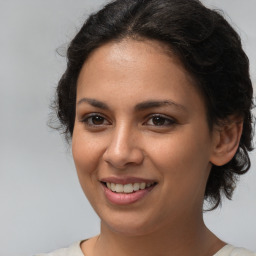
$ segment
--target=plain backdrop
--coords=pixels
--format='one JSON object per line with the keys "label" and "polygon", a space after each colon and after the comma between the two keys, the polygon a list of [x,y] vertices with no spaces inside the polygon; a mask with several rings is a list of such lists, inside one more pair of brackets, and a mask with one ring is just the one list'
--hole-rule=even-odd
{"label": "plain backdrop", "polygon": [[[66,60],[55,52],[58,47],[62,52],[89,14],[102,6],[105,1],[85,0],[0,0],[0,136],[0,256],[28,256],[40,252],[47,252],[54,249],[67,246],[76,241],[96,235],[99,231],[99,221],[83,194],[77,178],[70,149],[61,136],[47,126],[47,122],[50,110],[49,105],[54,93],[57,82],[65,68]],[[238,185],[232,201],[224,200],[222,208],[210,213],[205,213],[205,220],[208,227],[224,240],[237,246],[242,246],[256,251],[256,153],[251,153],[252,161],[252,167],[249,173],[243,177]],[[208,0],[203,2],[213,8],[223,9],[226,17],[236,29],[242,37],[244,48],[248,55],[251,63],[251,72],[254,85],[256,76],[256,0]]]}

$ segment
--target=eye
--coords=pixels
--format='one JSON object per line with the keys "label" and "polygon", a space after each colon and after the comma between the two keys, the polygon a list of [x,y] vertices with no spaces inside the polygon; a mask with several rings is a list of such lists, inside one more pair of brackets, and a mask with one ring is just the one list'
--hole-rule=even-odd
{"label": "eye", "polygon": [[155,126],[170,126],[176,123],[174,120],[168,117],[161,115],[154,115],[152,116],[147,120],[146,125]]}
{"label": "eye", "polygon": [[89,126],[101,126],[110,125],[110,122],[103,116],[99,114],[95,113],[87,115],[82,119],[82,122]]}

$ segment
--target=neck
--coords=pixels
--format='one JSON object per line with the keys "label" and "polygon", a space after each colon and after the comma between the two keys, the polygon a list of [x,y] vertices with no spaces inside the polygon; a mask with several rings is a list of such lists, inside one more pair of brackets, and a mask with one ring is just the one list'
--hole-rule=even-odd
{"label": "neck", "polygon": [[[110,229],[105,223],[101,222],[101,234],[94,240],[94,244],[92,252],[93,256],[103,255],[108,256],[112,255],[129,256],[127,255],[140,256],[144,255],[151,256],[165,256],[170,255],[174,256],[187,255],[203,255],[205,256],[212,255],[225,245],[225,243],[221,241],[207,229],[203,221],[202,215],[195,223],[195,218],[191,216],[191,218],[187,218],[180,222],[174,222],[169,227],[165,226],[156,230],[151,233],[140,235],[121,234]],[[180,223],[184,223],[181,226]]]}

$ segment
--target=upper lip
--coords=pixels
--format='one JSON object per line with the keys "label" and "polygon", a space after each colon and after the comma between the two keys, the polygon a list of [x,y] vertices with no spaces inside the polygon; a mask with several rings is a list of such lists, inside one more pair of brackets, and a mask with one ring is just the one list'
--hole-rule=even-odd
{"label": "upper lip", "polygon": [[154,183],[157,181],[155,180],[142,178],[136,177],[108,177],[100,179],[101,182],[108,183],[123,184],[123,185],[125,184],[142,183]]}

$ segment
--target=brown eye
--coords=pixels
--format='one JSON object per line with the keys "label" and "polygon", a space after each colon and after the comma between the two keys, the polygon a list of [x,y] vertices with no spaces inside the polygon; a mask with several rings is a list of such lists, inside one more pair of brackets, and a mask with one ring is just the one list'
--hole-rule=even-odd
{"label": "brown eye", "polygon": [[91,121],[93,124],[94,125],[102,125],[104,122],[104,118],[100,116],[93,116],[92,118],[91,116]]}
{"label": "brown eye", "polygon": [[160,126],[165,124],[166,120],[167,119],[160,116],[157,116],[152,118],[152,123],[157,126]]}
{"label": "brown eye", "polygon": [[87,116],[81,121],[84,123],[88,126],[103,126],[108,125],[110,124],[108,120],[104,117],[98,114],[91,114]]}
{"label": "brown eye", "polygon": [[155,126],[170,126],[176,123],[175,122],[173,119],[172,119],[162,115],[155,115],[148,119],[148,122],[147,120],[146,125]]}

